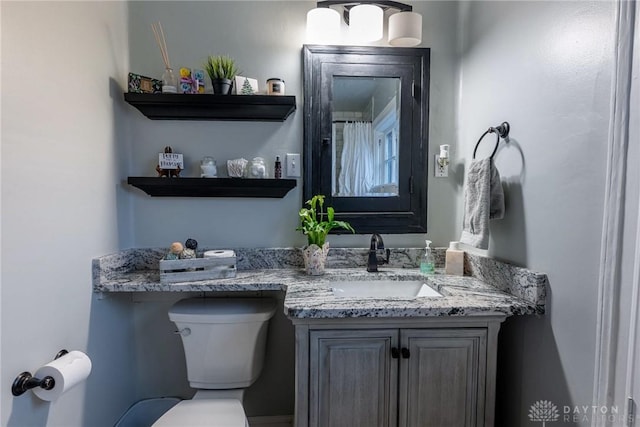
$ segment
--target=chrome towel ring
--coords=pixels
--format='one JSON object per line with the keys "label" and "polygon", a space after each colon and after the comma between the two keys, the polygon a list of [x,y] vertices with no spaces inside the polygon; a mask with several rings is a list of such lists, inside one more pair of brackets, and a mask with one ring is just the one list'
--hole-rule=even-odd
{"label": "chrome towel ring", "polygon": [[500,139],[501,138],[505,139],[508,138],[510,130],[510,126],[508,122],[504,122],[500,125],[495,127],[491,127],[485,132],[481,136],[475,146],[473,154],[473,160],[476,156],[477,149],[480,143],[485,136],[490,133],[495,133],[497,138],[494,149],[490,157],[492,160],[496,153],[499,145]]}

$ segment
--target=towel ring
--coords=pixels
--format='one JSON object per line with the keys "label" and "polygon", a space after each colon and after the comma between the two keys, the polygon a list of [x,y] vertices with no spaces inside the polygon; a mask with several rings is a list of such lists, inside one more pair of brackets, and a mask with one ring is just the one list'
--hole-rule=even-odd
{"label": "towel ring", "polygon": [[485,136],[490,133],[496,133],[496,143],[493,151],[490,157],[492,160],[496,153],[499,145],[500,139],[501,138],[505,139],[508,138],[510,130],[510,126],[508,122],[503,122],[502,124],[496,127],[491,127],[485,132],[481,136],[475,146],[473,154],[473,160],[476,156],[477,149],[480,143]]}

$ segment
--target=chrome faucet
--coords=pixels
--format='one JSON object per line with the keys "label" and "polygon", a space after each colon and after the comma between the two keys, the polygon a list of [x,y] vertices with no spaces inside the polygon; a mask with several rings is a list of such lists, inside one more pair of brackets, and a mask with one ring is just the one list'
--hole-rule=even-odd
{"label": "chrome faucet", "polygon": [[374,233],[371,238],[370,248],[369,252],[367,268],[367,272],[378,272],[378,264],[388,264],[390,255],[390,250],[386,248],[386,259],[379,259],[377,255],[378,250],[385,251],[384,244],[382,237],[378,233]]}

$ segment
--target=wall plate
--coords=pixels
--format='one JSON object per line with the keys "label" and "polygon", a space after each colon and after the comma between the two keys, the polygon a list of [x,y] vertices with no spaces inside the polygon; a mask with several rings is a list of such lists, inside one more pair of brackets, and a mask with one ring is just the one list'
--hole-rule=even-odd
{"label": "wall plate", "polygon": [[440,166],[439,161],[440,157],[439,155],[435,155],[435,161],[434,168],[435,174],[434,172],[435,177],[440,177],[438,178],[444,177],[448,177],[448,172],[449,166],[448,164],[442,167]]}
{"label": "wall plate", "polygon": [[286,153],[286,172],[288,177],[301,177],[301,159],[300,154],[296,154]]}

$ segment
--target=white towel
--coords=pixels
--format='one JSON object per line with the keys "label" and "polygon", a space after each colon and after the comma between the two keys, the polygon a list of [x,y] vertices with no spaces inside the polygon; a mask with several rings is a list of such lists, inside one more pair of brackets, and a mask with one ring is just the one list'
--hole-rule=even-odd
{"label": "white towel", "polygon": [[499,174],[490,157],[482,160],[473,160],[469,167],[464,195],[465,205],[464,209],[463,228],[460,242],[481,249],[487,249],[489,241],[489,219],[503,219],[505,210],[503,190]]}

